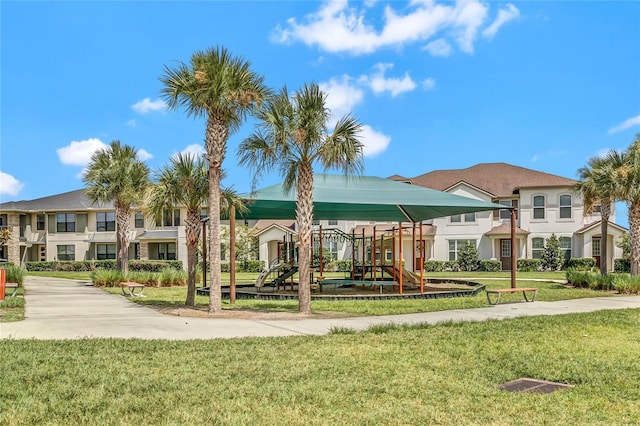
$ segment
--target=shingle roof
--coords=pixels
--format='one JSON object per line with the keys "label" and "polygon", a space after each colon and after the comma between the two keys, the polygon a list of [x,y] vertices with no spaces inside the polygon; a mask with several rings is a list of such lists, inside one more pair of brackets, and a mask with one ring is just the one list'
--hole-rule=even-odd
{"label": "shingle roof", "polygon": [[27,212],[32,211],[38,212],[45,211],[69,211],[91,209],[114,209],[113,202],[107,203],[92,203],[86,195],[86,189],[77,190],[31,200],[5,202],[0,204],[0,211],[23,211]]}
{"label": "shingle roof", "polygon": [[420,175],[410,179],[414,184],[433,189],[444,191],[461,182],[467,183],[496,197],[512,195],[519,188],[537,187],[572,186],[578,181],[501,162],[499,163],[482,163],[463,169],[437,170]]}
{"label": "shingle roof", "polygon": [[[485,235],[510,235],[511,231],[511,224],[503,223],[493,228],[485,233]],[[521,229],[523,228],[516,227],[516,235],[527,235],[531,232]]]}

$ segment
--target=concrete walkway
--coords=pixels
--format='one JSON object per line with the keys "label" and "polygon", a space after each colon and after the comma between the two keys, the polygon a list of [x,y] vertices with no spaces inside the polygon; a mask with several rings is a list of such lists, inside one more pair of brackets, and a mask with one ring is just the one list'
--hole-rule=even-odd
{"label": "concrete walkway", "polygon": [[25,280],[26,298],[25,321],[0,324],[0,339],[28,339],[131,338],[181,340],[260,336],[324,335],[336,327],[346,327],[356,330],[363,330],[375,325],[394,323],[428,323],[433,324],[449,321],[480,321],[490,319],[506,319],[524,316],[551,315],[612,309],[640,308],[640,296],[590,298],[553,302],[509,303],[482,308],[387,316],[326,319],[260,320],[191,318],[164,315],[144,306],[131,302],[121,295],[113,295],[93,287],[89,282],[50,278],[29,277]]}

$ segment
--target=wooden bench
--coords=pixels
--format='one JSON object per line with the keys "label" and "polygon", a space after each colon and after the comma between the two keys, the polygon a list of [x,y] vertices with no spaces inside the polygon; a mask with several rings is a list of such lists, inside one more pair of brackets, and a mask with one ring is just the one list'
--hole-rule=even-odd
{"label": "wooden bench", "polygon": [[18,283],[5,283],[5,291],[6,293],[6,289],[12,288],[13,289],[12,293],[7,296],[9,297],[14,297],[18,294],[17,293],[19,287]]}
{"label": "wooden bench", "polygon": [[121,282],[120,285],[124,296],[128,295],[132,297],[141,297],[145,286],[142,284],[134,282]]}
{"label": "wooden bench", "polygon": [[[537,288],[523,287],[518,288],[510,288],[494,289],[486,290],[487,300],[490,305],[497,305],[500,301],[502,293],[513,293],[522,292],[524,298],[526,302],[533,302],[536,297],[538,289]],[[492,302],[491,297],[492,293],[497,295],[495,302]]]}

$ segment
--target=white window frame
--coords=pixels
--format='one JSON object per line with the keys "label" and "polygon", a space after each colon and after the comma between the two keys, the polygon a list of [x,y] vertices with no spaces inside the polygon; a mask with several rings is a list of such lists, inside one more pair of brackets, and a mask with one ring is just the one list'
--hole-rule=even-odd
{"label": "white window frame", "polygon": [[[572,219],[572,196],[569,194],[561,194],[559,197],[559,219]],[[563,203],[563,198],[567,199],[565,198],[568,197],[569,201],[568,205],[564,204]],[[563,217],[563,211],[566,212],[568,211],[568,216],[564,215]]]}
{"label": "white window frame", "polygon": [[[542,220],[546,219],[546,196],[542,195],[535,195],[532,200],[533,220]],[[542,199],[542,205],[536,205],[536,200],[538,199]],[[536,217],[538,211],[542,211],[542,217]]]}

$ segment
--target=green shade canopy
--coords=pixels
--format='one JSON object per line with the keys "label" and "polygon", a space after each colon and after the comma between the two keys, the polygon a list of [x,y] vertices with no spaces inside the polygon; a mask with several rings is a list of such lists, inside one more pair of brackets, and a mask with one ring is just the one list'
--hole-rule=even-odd
{"label": "green shade canopy", "polygon": [[[340,175],[329,175],[319,174],[314,176],[313,209],[314,220],[357,220],[411,222],[415,223],[435,218],[482,211],[504,209],[505,206],[382,178],[370,176],[347,177]],[[296,219],[296,190],[285,193],[282,184],[276,184],[249,194],[245,194],[241,197],[246,200],[249,211],[237,216],[245,219]]]}

